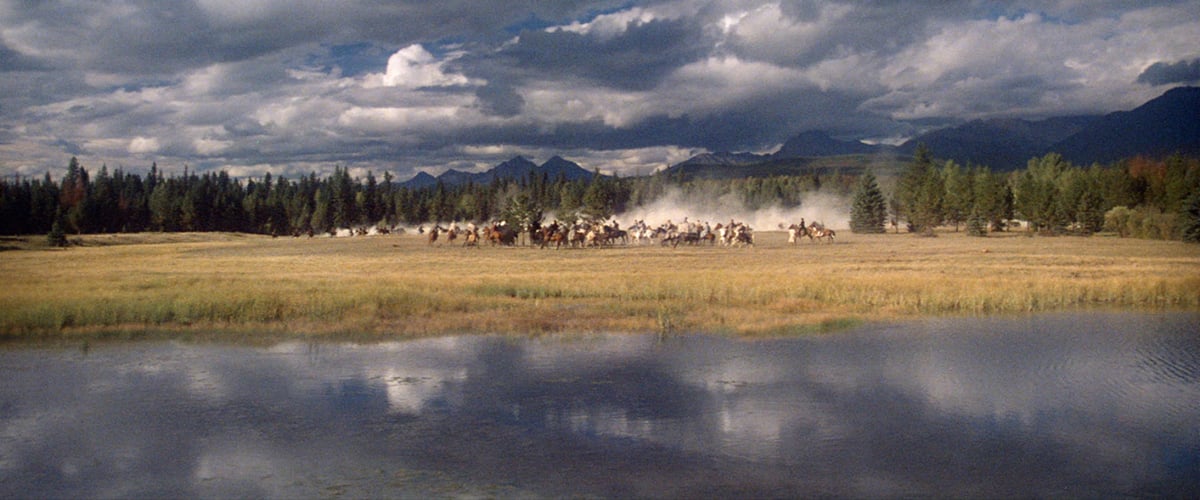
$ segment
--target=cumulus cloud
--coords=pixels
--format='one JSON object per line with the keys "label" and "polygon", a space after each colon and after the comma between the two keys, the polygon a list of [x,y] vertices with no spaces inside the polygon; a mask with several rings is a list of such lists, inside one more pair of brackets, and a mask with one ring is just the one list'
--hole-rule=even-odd
{"label": "cumulus cloud", "polygon": [[252,172],[328,171],[336,164],[358,169],[390,170],[399,178],[458,166],[495,164],[491,148],[565,155],[608,172],[647,172],[681,160],[680,152],[769,149],[802,130],[821,129],[864,138],[902,137],[919,121],[949,122],[990,116],[1039,117],[1127,110],[1162,92],[1155,85],[1196,81],[1199,64],[1192,41],[1200,38],[1200,22],[1188,2],[1020,2],[995,6],[956,0],[928,10],[900,2],[779,2],[763,0],[687,0],[528,2],[449,1],[348,4],[309,0],[110,2],[0,2],[0,171],[60,169],[73,154],[89,165],[105,163],[148,169],[147,161]]}
{"label": "cumulus cloud", "polygon": [[412,88],[465,85],[470,81],[464,75],[449,73],[444,69],[445,62],[437,60],[432,54],[419,44],[414,44],[399,50],[388,59],[386,69],[382,74],[368,78],[368,85],[380,85],[388,87],[399,87]]}

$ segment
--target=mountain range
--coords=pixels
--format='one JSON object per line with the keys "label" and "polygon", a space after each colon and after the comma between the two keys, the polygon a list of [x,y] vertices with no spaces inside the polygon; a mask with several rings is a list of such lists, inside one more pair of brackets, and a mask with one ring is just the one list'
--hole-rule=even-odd
{"label": "mountain range", "polygon": [[[1028,160],[1052,152],[1077,165],[1111,162],[1140,155],[1162,156],[1174,153],[1200,155],[1200,87],[1177,87],[1132,110],[1092,116],[1071,116],[1032,120],[1002,118],[970,121],[960,125],[927,132],[896,146],[837,139],[820,130],[802,132],[787,141],[773,154],[718,152],[701,154],[669,167],[665,173],[687,177],[718,178],[766,176],[841,169],[853,170],[876,164],[897,165],[909,160],[919,144],[925,144],[936,158],[955,161],[962,165],[986,165],[999,172],[1024,168]],[[589,179],[593,174],[575,163],[556,156],[539,166],[522,157],[517,156],[485,172],[473,173],[450,170],[436,177],[422,172],[402,185],[417,188],[443,184],[488,183],[497,178],[520,178],[530,173],[545,174],[553,181],[561,175],[568,180]]]}
{"label": "mountain range", "polygon": [[436,177],[424,172],[419,173],[411,179],[402,183],[402,186],[414,189],[436,186],[439,182],[447,186],[465,185],[469,183],[480,184],[488,184],[497,179],[520,179],[532,174],[547,177],[551,182],[561,177],[569,181],[591,178],[594,174],[575,163],[556,155],[539,166],[522,156],[517,156],[483,172],[473,173],[450,169]]}
{"label": "mountain range", "polygon": [[1200,87],[1177,87],[1134,109],[1100,116],[1079,116],[1057,117],[1036,121],[1006,118],[971,121],[958,126],[935,130],[915,137],[898,146],[875,145],[835,139],[820,131],[805,132],[789,140],[769,159],[817,157],[835,155],[890,153],[911,156],[918,144],[925,144],[936,157],[954,160],[959,163],[985,165],[1001,171],[1023,168],[1029,159],[1055,151],[1074,164],[1106,163],[1139,155],[1160,156],[1176,153],[1200,154]]}

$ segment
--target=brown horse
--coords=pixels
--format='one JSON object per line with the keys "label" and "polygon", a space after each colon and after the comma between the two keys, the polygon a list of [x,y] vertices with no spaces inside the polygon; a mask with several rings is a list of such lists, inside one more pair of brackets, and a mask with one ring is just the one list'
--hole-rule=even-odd
{"label": "brown horse", "polygon": [[485,237],[493,246],[498,245],[511,246],[515,244],[517,233],[510,228],[497,224],[493,224],[485,228]]}
{"label": "brown horse", "polygon": [[808,229],[808,234],[811,240],[814,238],[819,241],[828,237],[830,244],[835,241],[836,234],[834,230],[826,228],[814,222]]}

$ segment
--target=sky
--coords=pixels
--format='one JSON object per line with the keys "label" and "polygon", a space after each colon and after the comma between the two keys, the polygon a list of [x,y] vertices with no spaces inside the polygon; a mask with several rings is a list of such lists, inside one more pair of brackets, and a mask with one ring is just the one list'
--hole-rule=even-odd
{"label": "sky", "polygon": [[357,175],[390,173],[401,182],[422,171],[436,175],[450,168],[479,172],[519,154],[540,163],[557,154],[591,169],[627,176],[645,174],[708,151],[774,152],[790,135],[820,129],[840,138],[894,144],[927,130],[975,119],[1099,114],[1131,109],[1175,86],[1200,84],[1200,3],[1185,1],[822,1],[690,0],[641,1],[309,0],[0,0],[0,176],[60,175],[73,155],[90,171],[104,165],[140,174],[156,163],[166,174],[222,169],[237,177],[324,175],[341,165]]}

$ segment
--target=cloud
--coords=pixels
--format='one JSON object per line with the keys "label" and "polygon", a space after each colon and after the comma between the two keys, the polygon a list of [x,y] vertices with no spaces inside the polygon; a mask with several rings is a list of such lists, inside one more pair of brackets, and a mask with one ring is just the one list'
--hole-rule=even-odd
{"label": "cloud", "polygon": [[0,171],[60,170],[72,154],[88,165],[119,164],[134,171],[150,160],[200,169],[237,168],[243,172],[329,170],[335,165],[391,171],[398,177],[493,161],[487,149],[578,154],[572,159],[606,171],[642,172],[664,167],[673,155],[643,155],[647,151],[767,150],[799,132],[819,128],[847,137],[901,137],[919,125],[997,116],[1034,117],[1127,110],[1157,95],[1156,81],[1179,81],[1195,71],[1200,24],[1189,2],[1074,2],[990,4],[956,0],[928,10],[903,2],[781,2],[762,0],[712,0],[517,2],[481,1],[342,3],[308,0],[137,2],[113,0],[101,2],[0,2]]}
{"label": "cloud", "polygon": [[950,3],[935,16],[920,13],[921,9],[901,8],[886,3],[860,4],[835,2],[823,3],[788,2],[781,4],[766,4],[747,11],[731,20],[727,28],[728,36],[727,48],[742,58],[765,61],[787,67],[805,67],[829,59],[841,58],[851,54],[869,54],[875,56],[884,56],[903,50],[926,34],[927,25],[940,17],[956,15],[957,8]]}
{"label": "cloud", "polygon": [[8,73],[22,71],[34,71],[47,69],[42,63],[35,59],[27,56],[7,46],[0,41],[0,73]]}
{"label": "cloud", "polygon": [[464,76],[459,74],[448,73],[445,68],[445,61],[439,61],[429,52],[419,44],[414,44],[397,51],[388,60],[385,71],[381,74],[369,77],[367,85],[380,85],[388,87],[395,87],[414,88],[465,85],[471,82]]}
{"label": "cloud", "polygon": [[702,27],[689,20],[656,19],[648,15],[641,15],[627,21],[624,26],[611,22],[587,28],[572,26],[550,30],[533,30],[522,32],[516,41],[499,52],[498,56],[523,69],[527,78],[571,81],[581,79],[607,87],[625,90],[647,90],[656,87],[663,78],[682,65],[703,58],[713,43],[705,38]]}
{"label": "cloud", "polygon": [[507,117],[511,117],[520,114],[525,102],[524,98],[519,94],[513,86],[509,85],[489,83],[478,88],[475,93],[480,105],[486,114]]}
{"label": "cloud", "polygon": [[1164,85],[1180,83],[1191,83],[1200,82],[1200,57],[1189,60],[1182,60],[1172,63],[1156,62],[1145,69],[1137,78],[1137,82],[1152,85]]}
{"label": "cloud", "polygon": [[128,147],[128,152],[135,154],[153,153],[158,151],[161,147],[157,139],[153,138],[142,137],[138,136],[131,140]]}

